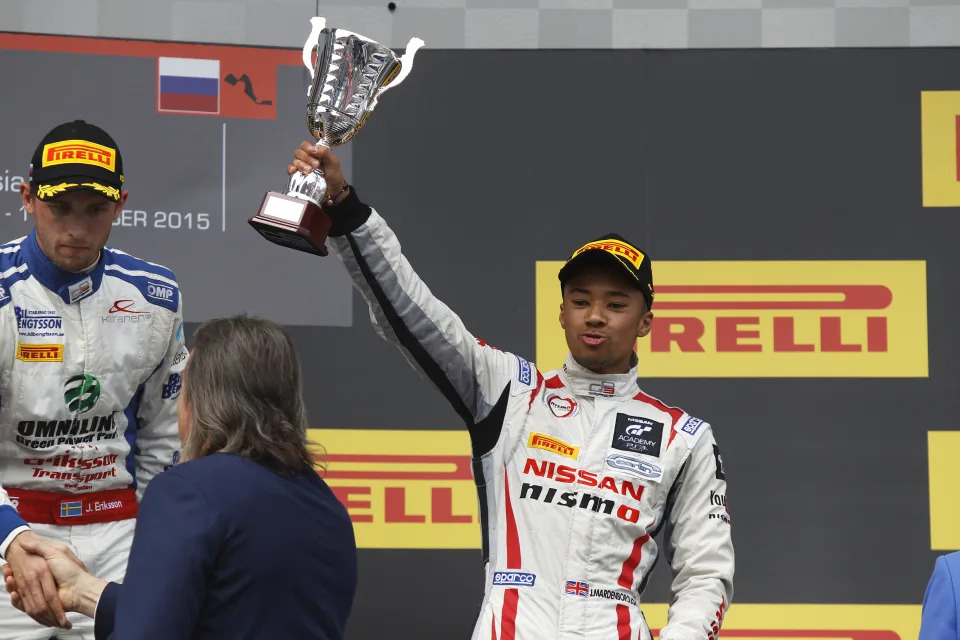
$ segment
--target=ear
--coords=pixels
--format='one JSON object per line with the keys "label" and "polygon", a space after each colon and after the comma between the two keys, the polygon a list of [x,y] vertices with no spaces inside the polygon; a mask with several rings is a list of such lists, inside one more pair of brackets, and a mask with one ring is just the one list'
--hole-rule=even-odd
{"label": "ear", "polygon": [[121,216],[123,208],[128,196],[128,191],[124,189],[121,193],[121,197],[117,204],[117,207],[113,219],[115,221]]}
{"label": "ear", "polygon": [[646,337],[649,333],[652,327],[652,324],[654,317],[653,311],[646,311],[639,321],[637,331],[637,337],[640,338]]}
{"label": "ear", "polygon": [[34,214],[34,197],[31,191],[29,182],[21,182],[19,189],[23,206],[26,211],[31,214]]}
{"label": "ear", "polygon": [[561,303],[560,306],[559,322],[561,327],[565,329],[565,314],[564,312],[565,308],[563,303]]}

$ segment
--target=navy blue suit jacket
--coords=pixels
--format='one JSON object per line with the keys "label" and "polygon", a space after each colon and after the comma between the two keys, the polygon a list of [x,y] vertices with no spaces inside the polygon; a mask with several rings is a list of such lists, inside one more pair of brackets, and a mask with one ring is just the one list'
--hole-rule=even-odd
{"label": "navy blue suit jacket", "polygon": [[355,592],[357,575],[355,538],[348,513],[323,480],[313,470],[294,477],[282,476],[262,464],[231,454],[217,454],[176,466],[154,478],[146,490],[139,514],[124,585],[110,585],[99,600],[96,617],[96,638],[152,640],[225,638],[274,639],[281,638],[342,639]]}
{"label": "navy blue suit jacket", "polygon": [[960,622],[958,622],[958,610],[960,610],[960,591],[958,583],[960,579],[960,552],[955,552],[937,558],[935,566],[926,590],[923,603],[921,628],[918,640],[958,640],[960,636]]}

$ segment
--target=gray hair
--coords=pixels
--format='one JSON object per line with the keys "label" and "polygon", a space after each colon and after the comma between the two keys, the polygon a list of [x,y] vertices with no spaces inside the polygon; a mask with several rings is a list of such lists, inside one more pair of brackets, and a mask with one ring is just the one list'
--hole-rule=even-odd
{"label": "gray hair", "polygon": [[301,392],[300,362],[291,338],[282,327],[270,320],[242,315],[211,320],[201,325],[195,333],[195,343],[184,373],[184,400],[189,408],[192,426],[184,444],[185,459],[195,459],[216,453],[232,453],[263,463],[283,473],[298,473],[314,465],[306,437],[307,419]]}

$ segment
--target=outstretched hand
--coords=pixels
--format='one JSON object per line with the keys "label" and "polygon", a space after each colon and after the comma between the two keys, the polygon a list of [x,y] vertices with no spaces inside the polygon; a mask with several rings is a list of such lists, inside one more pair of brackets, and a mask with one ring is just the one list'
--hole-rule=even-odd
{"label": "outstretched hand", "polygon": [[[42,562],[52,580],[56,583],[54,589],[54,598],[60,607],[55,624],[49,624],[48,610],[42,610],[38,616],[30,610],[34,605],[28,604],[26,589],[12,564],[4,565],[3,570],[5,586],[10,594],[13,606],[25,612],[38,622],[50,626],[71,627],[65,616],[65,611],[76,611],[92,616],[96,606],[96,600],[106,583],[90,575],[83,564],[70,548],[63,544],[55,543],[34,535],[20,542],[19,549],[34,560]],[[92,610],[89,605],[92,597]],[[19,540],[22,534],[15,539]]]}
{"label": "outstretched hand", "polygon": [[6,564],[4,570],[5,582],[17,584],[16,599],[11,593],[11,600],[16,607],[42,625],[69,629],[71,626],[66,617],[65,607],[60,598],[54,575],[46,560],[38,551],[45,544],[52,544],[31,531],[23,531],[8,545],[5,555]]}

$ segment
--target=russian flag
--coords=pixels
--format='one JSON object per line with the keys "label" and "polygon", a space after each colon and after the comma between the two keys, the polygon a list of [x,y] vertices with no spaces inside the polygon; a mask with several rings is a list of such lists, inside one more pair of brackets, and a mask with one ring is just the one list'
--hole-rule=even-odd
{"label": "russian flag", "polygon": [[158,103],[158,111],[166,111],[219,114],[220,110],[220,60],[160,57],[158,69],[159,82]]}

